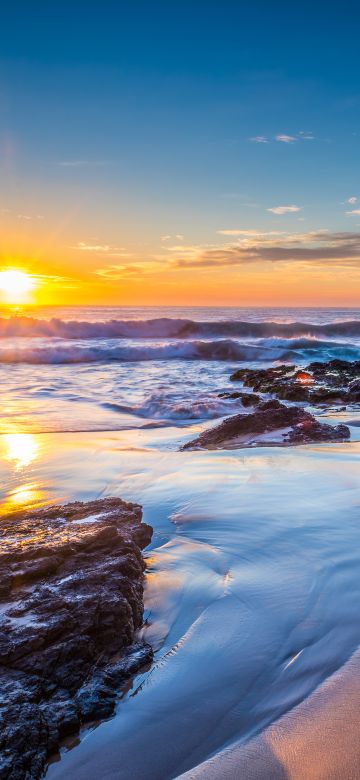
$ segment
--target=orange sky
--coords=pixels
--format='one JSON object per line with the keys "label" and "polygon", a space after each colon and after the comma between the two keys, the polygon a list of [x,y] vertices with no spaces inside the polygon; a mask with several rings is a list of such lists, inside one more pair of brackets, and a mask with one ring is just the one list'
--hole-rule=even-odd
{"label": "orange sky", "polygon": [[1,236],[1,268],[19,268],[33,275],[37,284],[30,298],[34,304],[83,305],[244,305],[357,305],[360,291],[360,272],[357,266],[357,234],[300,233],[281,231],[224,231],[226,235],[213,234],[211,243],[191,243],[184,237],[163,236],[146,249],[129,240],[106,243],[98,239],[77,241],[62,228],[49,230],[44,220],[24,220],[17,231],[8,219]]}

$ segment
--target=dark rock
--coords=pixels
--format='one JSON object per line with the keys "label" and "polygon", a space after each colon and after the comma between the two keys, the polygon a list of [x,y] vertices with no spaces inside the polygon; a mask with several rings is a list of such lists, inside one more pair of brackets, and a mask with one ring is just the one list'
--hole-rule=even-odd
{"label": "dark rock", "polygon": [[264,435],[271,432],[278,435],[278,441],[264,441],[267,445],[276,443],[281,444],[298,444],[311,442],[344,440],[350,438],[350,432],[346,425],[333,426],[318,423],[313,416],[300,407],[283,405],[278,400],[271,400],[260,405],[254,413],[234,415],[213,428],[205,431],[196,439],[184,445],[182,449],[192,449],[205,448],[209,449],[247,446],[251,443],[262,443]]}
{"label": "dark rock", "polygon": [[259,396],[254,393],[246,393],[238,391],[229,392],[229,391],[220,392],[218,397],[228,399],[240,399],[244,407],[255,406],[259,404],[261,399]]}
{"label": "dark rock", "polygon": [[148,645],[134,644],[136,633],[143,621],[143,582],[144,562],[141,551],[151,540],[152,529],[142,521],[141,507],[109,497],[104,500],[60,506],[2,516],[1,528],[3,540],[0,544],[0,601],[4,602],[0,624],[0,780],[33,780],[42,776],[49,754],[58,750],[61,739],[76,732],[83,723],[108,717],[114,709],[119,688],[130,675],[134,674],[151,661],[152,651]]}
{"label": "dark rock", "polygon": [[350,430],[346,425],[340,424],[336,426],[331,426],[314,420],[310,421],[305,421],[298,424],[285,436],[284,441],[290,444],[302,444],[318,442],[344,441],[350,438]]}
{"label": "dark rock", "polygon": [[335,359],[326,363],[315,362],[311,363],[304,369],[298,369],[292,365],[287,366],[271,367],[267,369],[240,369],[232,374],[231,381],[241,381],[245,387],[251,387],[258,393],[274,395],[280,400],[318,405],[353,403],[360,403],[360,361],[348,361]]}

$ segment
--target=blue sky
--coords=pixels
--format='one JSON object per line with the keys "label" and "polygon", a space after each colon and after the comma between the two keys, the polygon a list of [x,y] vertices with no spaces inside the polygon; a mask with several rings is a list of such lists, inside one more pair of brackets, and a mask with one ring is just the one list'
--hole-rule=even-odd
{"label": "blue sky", "polygon": [[[360,215],[348,213],[360,209],[359,152],[360,128],[360,98],[358,40],[360,13],[355,3],[301,4],[258,2],[126,3],[118,2],[21,2],[3,7],[0,40],[0,203],[12,245],[16,219],[28,221],[29,247],[40,233],[56,233],[57,253],[79,244],[120,247],[142,262],[159,258],[165,253],[161,237],[181,235],[188,246],[217,246],[228,239],[217,231],[240,230],[291,232],[359,230]],[[91,259],[95,268],[99,255]]]}

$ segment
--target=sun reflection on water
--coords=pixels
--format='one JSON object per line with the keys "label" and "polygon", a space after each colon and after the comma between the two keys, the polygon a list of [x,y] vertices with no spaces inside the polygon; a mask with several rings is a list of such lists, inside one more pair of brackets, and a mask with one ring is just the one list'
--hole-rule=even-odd
{"label": "sun reflection on water", "polygon": [[37,483],[33,483],[31,484],[27,484],[21,485],[14,489],[8,496],[8,509],[11,505],[15,506],[28,506],[39,505],[41,503],[41,492]]}
{"label": "sun reflection on water", "polygon": [[9,464],[12,474],[8,475],[1,491],[2,495],[1,499],[0,516],[23,508],[40,506],[46,502],[44,491],[39,483],[32,478],[30,466],[40,457],[40,443],[39,438],[31,433],[14,433],[3,434],[0,438],[0,460]]}
{"label": "sun reflection on water", "polygon": [[39,445],[38,441],[32,433],[10,433],[3,435],[3,440],[5,447],[5,456],[7,460],[14,462],[15,470],[20,470],[29,465],[38,457],[39,451]]}

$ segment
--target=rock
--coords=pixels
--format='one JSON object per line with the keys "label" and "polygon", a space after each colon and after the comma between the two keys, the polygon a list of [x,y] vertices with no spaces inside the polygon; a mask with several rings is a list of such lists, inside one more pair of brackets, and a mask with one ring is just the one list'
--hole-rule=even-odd
{"label": "rock", "polygon": [[290,444],[302,444],[318,442],[344,441],[350,438],[350,432],[348,427],[344,424],[340,424],[336,426],[331,426],[314,420],[310,421],[305,421],[298,424],[284,437],[284,441]]}
{"label": "rock", "polygon": [[260,396],[259,396],[254,393],[247,393],[236,391],[230,392],[228,391],[220,392],[218,397],[226,399],[240,399],[244,407],[255,406],[259,404],[261,400]]}
{"label": "rock", "polygon": [[272,367],[265,369],[240,369],[232,374],[231,381],[241,381],[245,387],[250,387],[258,393],[275,395],[280,400],[318,405],[360,403],[360,361],[346,361],[337,359],[325,363],[315,362],[311,363],[304,369],[297,369],[295,365]]}
{"label": "rock", "polygon": [[[184,445],[182,450],[204,448],[209,449],[242,447],[251,444],[298,444],[316,441],[332,441],[345,440],[350,437],[350,432],[346,425],[333,426],[318,423],[313,416],[300,407],[295,406],[289,407],[276,400],[270,400],[259,405],[256,411],[251,414],[239,414],[228,418],[213,428],[205,431],[196,439]],[[269,440],[266,435],[271,432],[276,433],[275,438]]]}
{"label": "rock", "polygon": [[112,715],[119,689],[126,679],[152,660],[152,649],[134,641],[143,619],[143,582],[144,562],[141,551],[151,540],[152,529],[142,521],[141,507],[115,498],[85,503],[81,502],[3,516],[1,526],[3,540],[0,544],[0,600],[2,604],[0,627],[0,780],[35,780],[42,776],[49,754],[58,751],[61,739],[77,732],[82,724]]}

